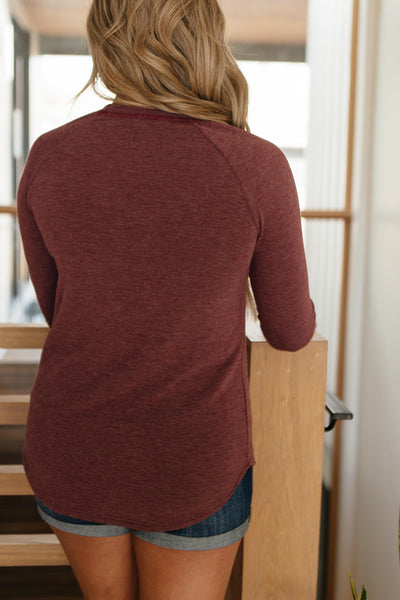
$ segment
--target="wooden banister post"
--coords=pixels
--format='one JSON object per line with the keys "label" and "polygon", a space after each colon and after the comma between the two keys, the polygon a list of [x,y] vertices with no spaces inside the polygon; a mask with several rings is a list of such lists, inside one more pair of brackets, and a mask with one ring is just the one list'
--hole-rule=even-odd
{"label": "wooden banister post", "polygon": [[254,469],[253,488],[252,517],[249,529],[243,541],[242,572],[242,600],[315,600],[317,590],[321,498],[327,350],[327,342],[317,332],[308,346],[295,353],[277,351],[267,344],[261,334],[247,335],[250,396],[252,405],[253,439],[256,461]]}

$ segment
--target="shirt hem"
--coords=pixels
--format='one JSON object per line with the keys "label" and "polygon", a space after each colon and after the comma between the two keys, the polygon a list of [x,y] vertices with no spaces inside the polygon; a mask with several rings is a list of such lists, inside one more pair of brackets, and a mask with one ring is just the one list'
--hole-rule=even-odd
{"label": "shirt hem", "polygon": [[150,521],[146,522],[137,520],[124,520],[113,516],[98,512],[90,512],[81,513],[65,506],[56,506],[46,500],[46,497],[41,495],[40,488],[36,486],[30,470],[29,463],[24,454],[23,463],[25,473],[34,493],[42,503],[57,513],[79,519],[96,522],[105,521],[104,524],[146,531],[159,531],[164,532],[187,527],[194,525],[210,516],[222,508],[230,498],[249,468],[255,465],[255,460],[253,456],[249,458],[239,477],[228,493],[224,498],[205,512],[199,513],[189,519],[182,521],[172,521],[158,522]]}

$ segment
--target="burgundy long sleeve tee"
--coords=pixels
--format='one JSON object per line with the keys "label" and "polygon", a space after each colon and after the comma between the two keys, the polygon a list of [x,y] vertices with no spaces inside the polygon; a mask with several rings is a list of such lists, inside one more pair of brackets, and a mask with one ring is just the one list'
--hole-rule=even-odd
{"label": "burgundy long sleeve tee", "polygon": [[213,514],[226,503],[248,468],[254,463],[245,335],[246,283],[250,274],[262,330],[269,343],[279,350],[296,351],[309,343],[315,328],[315,310],[310,298],[297,195],[293,177],[284,154],[274,144],[234,126],[153,109],[110,104],[99,110],[41,135],[32,145],[19,186],[17,204],[19,225],[30,275],[49,329],[31,394],[23,458],[26,474],[36,496],[51,509],[76,518],[144,530],[166,531],[189,526]]}

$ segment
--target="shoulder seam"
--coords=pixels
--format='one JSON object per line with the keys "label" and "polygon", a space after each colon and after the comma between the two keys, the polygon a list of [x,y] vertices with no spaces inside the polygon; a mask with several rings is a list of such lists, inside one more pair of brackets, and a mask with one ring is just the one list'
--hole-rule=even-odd
{"label": "shoulder seam", "polygon": [[246,193],[244,189],[241,181],[238,175],[227,158],[223,152],[206,134],[197,124],[192,121],[190,123],[201,133],[208,142],[214,146],[214,147],[223,158],[227,164],[234,175],[239,184],[241,190],[246,202],[247,207],[253,223],[259,235],[260,231],[259,224],[255,220],[251,207],[251,206]]}

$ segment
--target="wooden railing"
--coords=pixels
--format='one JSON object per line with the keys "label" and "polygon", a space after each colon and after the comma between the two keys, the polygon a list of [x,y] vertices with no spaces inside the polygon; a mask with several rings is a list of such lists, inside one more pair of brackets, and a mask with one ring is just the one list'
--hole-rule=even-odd
{"label": "wooden railing", "polygon": [[[266,341],[256,325],[246,331],[250,394],[252,407],[253,439],[256,460],[253,479],[252,517],[249,529],[241,544],[233,569],[226,600],[315,600],[317,585],[325,401],[327,342],[317,333],[308,346],[295,353],[276,351]],[[14,534],[0,535],[0,566],[37,566],[67,565],[68,561],[55,535],[51,533],[38,534]],[[34,324],[26,325],[0,324],[0,348],[41,348],[49,328]],[[0,396],[0,425],[20,425],[25,423],[29,406],[29,395],[8,395]],[[0,465],[0,495],[29,495],[33,493],[21,465]]]}

